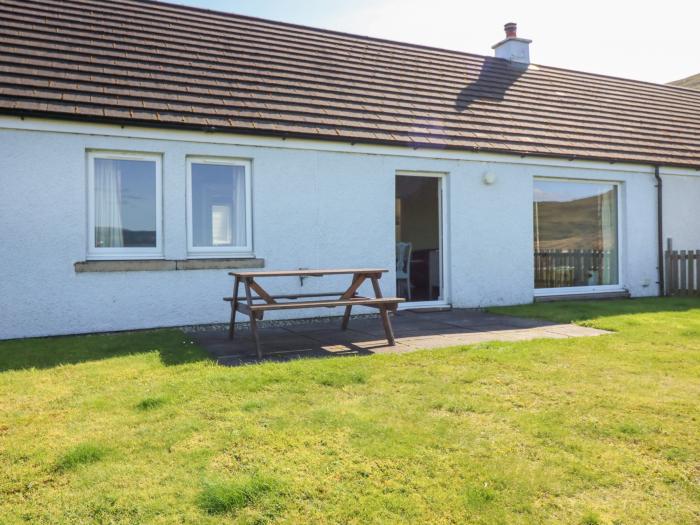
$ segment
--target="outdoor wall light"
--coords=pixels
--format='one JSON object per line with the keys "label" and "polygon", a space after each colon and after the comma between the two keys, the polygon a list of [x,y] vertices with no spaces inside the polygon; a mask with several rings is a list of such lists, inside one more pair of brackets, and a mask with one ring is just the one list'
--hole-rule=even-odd
{"label": "outdoor wall light", "polygon": [[482,182],[486,185],[493,185],[496,181],[496,175],[491,172],[487,172],[483,174],[482,178]]}

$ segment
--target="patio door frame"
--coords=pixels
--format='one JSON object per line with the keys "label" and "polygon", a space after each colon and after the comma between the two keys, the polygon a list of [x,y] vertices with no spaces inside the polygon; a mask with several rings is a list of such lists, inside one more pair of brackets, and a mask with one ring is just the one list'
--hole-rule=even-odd
{"label": "patio door frame", "polygon": [[[616,187],[616,200],[617,226],[616,230],[617,238],[616,262],[618,283],[608,285],[590,285],[550,288],[533,288],[533,297],[548,297],[611,292],[624,292],[626,289],[624,284],[626,281],[624,260],[625,262],[625,220],[624,205],[625,201],[623,193],[627,189],[623,181],[603,178],[598,179],[592,178],[553,177],[535,176],[533,180],[533,184],[538,181],[589,184],[606,184]],[[533,239],[533,255],[534,253],[534,237]],[[533,275],[533,286],[534,284],[534,273]]]}
{"label": "patio door frame", "polygon": [[[398,305],[399,310],[427,308],[450,307],[449,286],[449,243],[445,242],[449,232],[448,225],[448,173],[441,172],[403,170],[397,170],[394,179],[394,203],[396,203],[396,185],[398,176],[428,177],[438,179],[438,193],[439,245],[438,249],[440,274],[440,294],[438,299],[423,301],[407,301]],[[397,211],[394,206],[394,218]],[[394,245],[398,240],[394,238]]]}

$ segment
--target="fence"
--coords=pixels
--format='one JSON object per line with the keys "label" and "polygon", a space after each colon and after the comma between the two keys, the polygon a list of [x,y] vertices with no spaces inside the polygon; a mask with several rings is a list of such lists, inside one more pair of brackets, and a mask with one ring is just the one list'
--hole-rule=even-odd
{"label": "fence", "polygon": [[671,240],[669,238],[667,249],[665,253],[665,280],[666,284],[665,291],[666,295],[700,295],[700,250],[673,250]]}
{"label": "fence", "polygon": [[568,250],[547,249],[536,251],[534,255],[535,275],[535,287],[540,288],[549,288],[594,285],[601,284],[604,275],[611,276],[616,268],[616,252],[609,250]]}

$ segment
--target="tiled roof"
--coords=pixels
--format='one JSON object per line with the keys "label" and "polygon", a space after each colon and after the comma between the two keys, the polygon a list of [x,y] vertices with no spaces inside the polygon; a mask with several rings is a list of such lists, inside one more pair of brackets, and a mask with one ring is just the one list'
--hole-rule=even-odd
{"label": "tiled roof", "polygon": [[375,39],[157,2],[130,0],[0,0],[0,113],[142,125],[398,145],[635,162],[700,168],[700,91],[539,66],[520,70],[499,59]]}

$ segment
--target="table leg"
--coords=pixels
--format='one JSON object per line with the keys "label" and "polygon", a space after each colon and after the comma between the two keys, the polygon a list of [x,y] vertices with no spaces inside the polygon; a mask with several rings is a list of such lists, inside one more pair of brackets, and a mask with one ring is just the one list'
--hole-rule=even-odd
{"label": "table leg", "polygon": [[[256,312],[250,311],[250,322],[251,330],[256,346],[256,350],[258,359],[262,359],[262,355],[257,326]],[[252,297],[250,289],[250,281],[253,279],[244,279],[244,285],[246,293],[246,300],[249,307],[253,306],[252,305]]]}
{"label": "table leg", "polygon": [[345,309],[342,321],[341,328],[342,330],[346,330],[348,326],[349,320],[350,319],[352,306],[346,306]]}
{"label": "table leg", "polygon": [[233,340],[234,336],[235,326],[235,320],[238,302],[237,295],[238,297],[239,282],[239,278],[235,277],[234,285],[233,290],[233,295],[231,303],[231,312],[228,336],[229,340]]}
{"label": "table leg", "polygon": [[[353,274],[352,282],[349,288],[341,295],[340,299],[349,298],[355,295],[357,290],[364,280],[364,278],[361,279],[358,274]],[[352,307],[350,305],[345,307],[345,309],[341,325],[341,330],[346,330],[348,325],[351,313]]]}
{"label": "table leg", "polygon": [[[382,306],[380,309],[380,318],[381,318],[386,337],[390,346],[395,346],[395,340],[392,328],[387,309],[386,307]],[[371,280],[375,295],[376,298],[381,298],[383,297],[378,281],[378,277],[372,276]]]}

